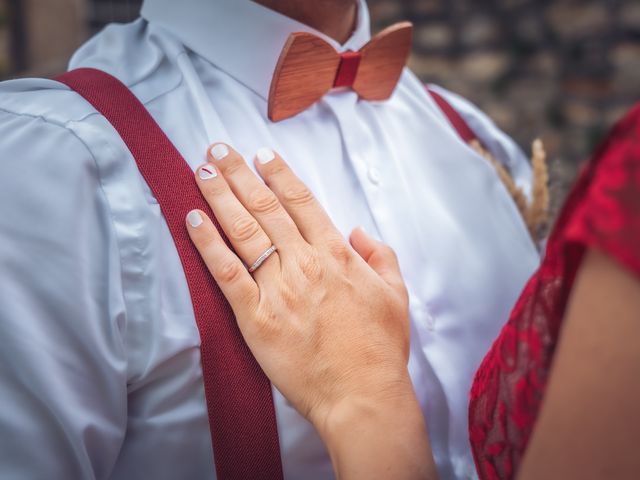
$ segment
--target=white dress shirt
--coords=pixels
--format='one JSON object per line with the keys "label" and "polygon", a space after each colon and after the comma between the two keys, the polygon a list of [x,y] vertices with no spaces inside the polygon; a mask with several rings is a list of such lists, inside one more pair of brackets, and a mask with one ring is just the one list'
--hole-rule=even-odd
{"label": "white dress shirt", "polygon": [[[0,84],[0,477],[15,479],[203,479],[215,477],[199,353],[200,342],[186,280],[172,238],[155,199],[125,145],[105,119],[68,87],[48,79],[25,79]],[[397,252],[410,295],[411,325],[410,373],[428,424],[435,460],[444,479],[475,476],[467,430],[468,396],[473,374],[539,259],[514,203],[489,164],[463,144],[413,73],[405,69],[391,100],[365,103],[349,90],[335,91],[298,116],[275,124],[266,119],[266,99],[275,63],[288,33],[315,30],[247,0],[145,0],[141,19],[125,25],[110,25],[78,50],[69,67],[100,67],[124,81],[141,100],[193,169],[204,162],[207,145],[215,141],[227,141],[249,159],[261,145],[277,149],[310,187],[345,236],[359,224],[392,246]],[[274,392],[284,472],[287,479],[324,479],[333,477],[329,456],[312,427]],[[524,154],[477,109],[456,95],[440,90],[472,125],[496,156],[510,167],[519,184],[527,188],[531,175]],[[356,31],[344,46],[316,32],[339,50],[358,49],[370,39],[368,10],[361,0]]]}

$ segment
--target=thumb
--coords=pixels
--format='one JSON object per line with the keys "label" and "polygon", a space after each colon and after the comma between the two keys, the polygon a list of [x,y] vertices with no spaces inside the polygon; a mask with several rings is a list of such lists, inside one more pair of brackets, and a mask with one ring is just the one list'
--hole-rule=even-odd
{"label": "thumb", "polygon": [[406,291],[396,255],[392,248],[385,244],[376,240],[367,234],[361,226],[352,231],[349,239],[352,246],[355,250],[380,277],[388,284],[396,289],[401,289],[403,293]]}

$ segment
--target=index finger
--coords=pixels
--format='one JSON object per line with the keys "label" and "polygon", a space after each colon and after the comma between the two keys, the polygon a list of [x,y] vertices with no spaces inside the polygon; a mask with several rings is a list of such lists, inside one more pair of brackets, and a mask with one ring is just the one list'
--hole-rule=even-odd
{"label": "index finger", "polygon": [[258,172],[265,181],[267,185],[274,193],[296,224],[300,232],[309,244],[326,243],[327,237],[342,236],[330,219],[328,215],[310,190],[293,172],[280,155],[268,148],[261,148],[257,153],[254,161]]}
{"label": "index finger", "polygon": [[285,245],[290,246],[303,240],[293,221],[270,189],[252,172],[242,156],[229,145],[222,143],[215,143],[208,150],[209,159],[220,171],[234,194],[251,215],[256,219],[273,243],[281,247]]}

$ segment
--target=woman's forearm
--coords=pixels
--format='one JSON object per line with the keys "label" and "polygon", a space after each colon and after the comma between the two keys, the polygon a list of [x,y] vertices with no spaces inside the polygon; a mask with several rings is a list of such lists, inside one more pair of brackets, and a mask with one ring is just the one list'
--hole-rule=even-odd
{"label": "woman's forearm", "polygon": [[424,418],[411,385],[407,389],[387,398],[368,399],[362,398],[349,398],[334,408],[323,424],[317,427],[329,451],[337,476],[340,480],[363,479],[411,479],[432,480],[438,477],[426,430]]}

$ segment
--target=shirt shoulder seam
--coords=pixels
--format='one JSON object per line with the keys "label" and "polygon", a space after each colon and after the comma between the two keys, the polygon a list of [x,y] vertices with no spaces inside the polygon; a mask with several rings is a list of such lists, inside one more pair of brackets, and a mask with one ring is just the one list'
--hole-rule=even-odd
{"label": "shirt shoulder seam", "polygon": [[[184,80],[184,76],[180,74],[180,80],[173,86],[164,91],[160,92],[148,99],[143,102],[136,95],[136,99],[144,106],[146,111],[147,106],[151,104],[157,100],[171,93],[179,88],[183,84]],[[81,122],[95,115],[105,116],[97,110],[92,106],[93,110],[85,115],[77,119],[68,120],[74,122]],[[126,88],[132,91],[133,86],[140,84],[145,80],[141,80],[129,85],[124,84]],[[76,92],[75,93],[86,102],[84,98]]]}
{"label": "shirt shoulder seam", "polygon": [[[67,124],[74,122],[81,122],[95,115],[103,116],[102,113],[97,110],[92,106],[92,110],[77,118],[69,118],[64,121],[55,120],[45,115],[31,113],[24,111],[17,111],[8,107],[5,105],[0,105],[0,112],[2,112],[16,116],[23,116],[41,120],[51,124],[57,125],[68,130]],[[184,82],[184,76],[180,74],[180,80],[176,84],[144,101],[144,102],[137,97],[136,97],[145,108],[153,102],[178,89]],[[59,90],[62,91],[70,91],[76,94],[83,102],[90,103],[79,94],[72,89],[68,88],[67,90]],[[125,84],[126,88],[130,90],[135,86],[143,82],[145,80],[141,80],[129,85]],[[51,91],[56,91],[55,89],[51,89]]]}

